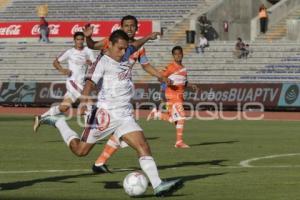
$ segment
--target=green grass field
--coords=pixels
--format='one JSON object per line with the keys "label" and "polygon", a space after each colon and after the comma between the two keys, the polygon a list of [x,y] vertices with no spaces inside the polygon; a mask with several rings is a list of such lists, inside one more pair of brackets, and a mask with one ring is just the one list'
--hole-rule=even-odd
{"label": "green grass field", "polygon": [[[151,146],[153,155],[158,165],[160,174],[163,179],[183,178],[186,186],[167,199],[217,200],[291,200],[300,199],[300,122],[263,121],[207,121],[191,120],[186,123],[185,134],[185,141],[193,147],[189,149],[177,149],[173,148],[175,137],[175,131],[173,125],[160,121],[147,122],[141,119],[140,123],[143,128]],[[115,173],[109,174],[95,175],[91,173],[90,167],[102,149],[104,143],[97,145],[87,157],[79,158],[73,155],[62,141],[56,129],[47,126],[41,127],[38,134],[32,134],[32,117],[7,117],[1,116],[0,121],[0,200],[16,199],[23,200],[42,200],[46,199],[63,200],[130,199],[122,189],[122,180],[129,172],[121,169],[138,169],[139,165],[134,151],[129,148],[122,149],[109,160],[108,165]],[[264,156],[279,155],[263,159],[258,159],[248,163],[253,167],[242,167],[239,162],[253,158],[266,157]],[[150,186],[145,195],[140,199],[155,199],[152,189]],[[73,120],[70,124],[80,133],[80,129]]]}

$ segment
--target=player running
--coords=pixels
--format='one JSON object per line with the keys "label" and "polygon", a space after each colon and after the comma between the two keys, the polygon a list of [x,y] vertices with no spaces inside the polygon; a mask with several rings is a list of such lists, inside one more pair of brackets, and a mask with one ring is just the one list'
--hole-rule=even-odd
{"label": "player running", "polygon": [[[129,58],[136,50],[140,46],[149,40],[156,39],[158,34],[154,33],[140,40],[134,42],[128,45],[129,37],[123,30],[117,30],[112,33],[109,39],[109,47],[106,53],[100,59],[95,62],[96,66],[90,80],[87,81],[82,94],[89,94],[93,86],[99,86],[99,82],[102,78],[102,84],[100,92],[98,93],[97,108],[92,111],[88,121],[88,125],[84,130],[80,140],[78,136],[67,124],[64,118],[49,116],[42,119],[42,124],[54,125],[59,131],[63,139],[73,153],[78,156],[84,156],[88,154],[97,141],[111,134],[115,135],[117,139],[123,141],[136,150],[139,158],[139,162],[142,169],[148,177],[154,190],[155,196],[164,196],[172,193],[184,184],[180,179],[169,181],[162,181],[159,176],[156,164],[151,155],[151,151],[142,130],[133,117],[133,110],[130,102],[134,94],[134,86],[131,74],[132,67],[129,63]],[[82,101],[84,104],[88,96],[82,96]]]}
{"label": "player running", "polygon": [[[84,85],[84,80],[88,66],[89,66],[96,60],[93,51],[87,47],[84,47],[84,36],[83,32],[77,32],[73,35],[74,41],[74,47],[63,52],[54,60],[53,65],[58,71],[64,75],[68,76],[66,83],[66,87],[67,91],[62,102],[59,105],[51,107],[48,111],[44,113],[40,116],[35,116],[34,124],[33,128],[34,132],[37,132],[41,119],[49,115],[55,115],[67,112],[72,105],[81,95],[82,90]],[[68,64],[68,68],[64,68],[60,63],[67,60]]]}
{"label": "player running", "polygon": [[[176,127],[176,139],[175,148],[189,148],[189,146],[183,142],[183,134],[185,119],[185,114],[183,105],[184,97],[183,99],[185,87],[189,85],[187,81],[187,71],[182,63],[183,57],[183,50],[181,46],[176,46],[172,49],[172,53],[174,60],[172,63],[170,63],[162,73],[163,76],[171,80],[171,85],[168,85],[165,91],[165,95],[167,103],[167,113],[163,113],[155,108],[152,110],[147,119],[148,120],[155,118],[168,121],[174,123]],[[190,85],[194,88],[196,86]]]}
{"label": "player running", "polygon": [[[118,143],[117,137],[116,139],[114,135],[109,138],[101,154],[97,159],[92,167],[93,172],[98,173],[105,173],[109,171],[105,163],[106,163],[109,158],[121,147],[123,147],[122,144]],[[157,77],[158,80],[168,82],[168,79],[162,76],[160,72],[154,67],[150,64],[146,54],[145,48],[142,46],[134,53],[129,57],[129,63],[132,67],[138,61],[146,72],[153,76]],[[138,22],[137,18],[131,15],[126,15],[121,20],[121,29],[128,34],[129,38],[129,43],[135,42],[135,35],[138,29]],[[108,37],[100,41],[95,42],[91,37],[93,32],[93,28],[91,26],[87,26],[84,31],[86,38],[87,44],[89,48],[102,51],[102,53],[105,52],[108,47]]]}

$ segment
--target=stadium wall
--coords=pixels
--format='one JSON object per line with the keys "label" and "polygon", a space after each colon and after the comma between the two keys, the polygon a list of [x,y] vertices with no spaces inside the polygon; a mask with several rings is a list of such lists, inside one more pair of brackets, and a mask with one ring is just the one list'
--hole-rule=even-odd
{"label": "stadium wall", "polygon": [[[255,108],[267,110],[274,109],[280,109],[284,110],[300,108],[300,84],[290,83],[244,83],[238,84],[233,83],[223,84],[197,84],[197,90],[187,89],[184,95],[185,95],[186,104],[189,109],[193,109],[200,110],[206,108],[233,110],[243,107],[244,108]],[[48,106],[54,103],[61,102],[66,91],[65,83],[61,82],[44,83],[28,82],[4,82],[0,84],[0,104],[12,106],[18,105],[35,106]],[[135,86],[135,93],[133,99],[134,106],[139,108],[150,107],[161,103],[160,84],[155,84],[137,83]],[[96,98],[96,93],[95,91],[91,94]]]}

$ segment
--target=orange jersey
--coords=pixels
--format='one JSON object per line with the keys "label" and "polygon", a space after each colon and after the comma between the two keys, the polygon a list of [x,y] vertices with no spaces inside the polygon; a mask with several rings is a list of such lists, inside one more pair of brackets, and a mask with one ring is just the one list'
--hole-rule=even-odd
{"label": "orange jersey", "polygon": [[109,47],[109,38],[107,37],[106,36],[103,40],[103,46],[101,50],[100,51],[103,55],[107,50]]}
{"label": "orange jersey", "polygon": [[170,63],[162,73],[162,76],[169,78],[173,83],[172,85],[168,85],[165,92],[167,100],[168,101],[177,102],[181,102],[183,101],[183,97],[185,86],[187,79],[187,73],[186,69],[183,65],[179,65],[175,62],[171,63]]}

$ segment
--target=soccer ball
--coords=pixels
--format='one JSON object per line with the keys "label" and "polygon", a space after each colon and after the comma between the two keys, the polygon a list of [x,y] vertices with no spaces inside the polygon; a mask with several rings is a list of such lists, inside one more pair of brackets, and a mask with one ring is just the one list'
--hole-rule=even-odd
{"label": "soccer ball", "polygon": [[139,172],[133,172],[129,174],[128,174],[123,181],[123,187],[126,193],[130,196],[139,196],[145,193],[146,190],[148,185],[148,181],[144,174],[143,174]]}

